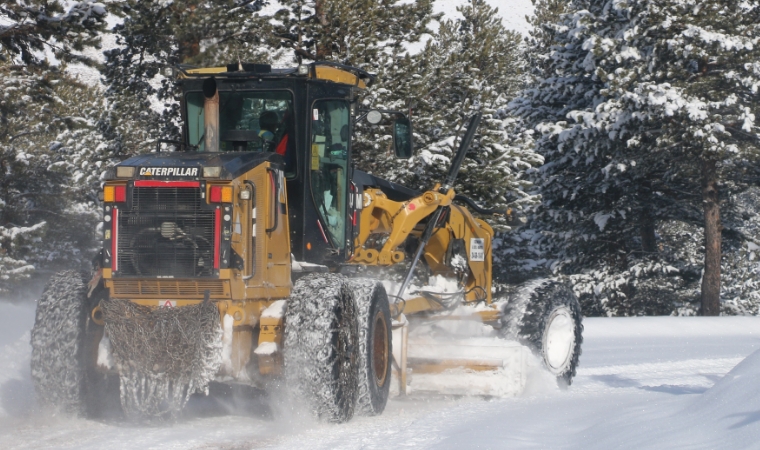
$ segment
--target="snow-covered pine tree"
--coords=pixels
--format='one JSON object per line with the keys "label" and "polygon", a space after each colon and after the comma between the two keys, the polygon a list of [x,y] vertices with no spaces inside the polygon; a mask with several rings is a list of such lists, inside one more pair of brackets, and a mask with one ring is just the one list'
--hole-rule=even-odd
{"label": "snow-covered pine tree", "polygon": [[580,290],[596,298],[601,313],[632,313],[628,307],[648,276],[686,275],[673,264],[672,255],[659,251],[655,231],[663,221],[676,220],[685,224],[699,222],[706,230],[705,274],[702,285],[703,314],[717,314],[716,289],[720,280],[720,202],[718,182],[736,185],[745,160],[756,158],[757,137],[753,115],[757,105],[757,3],[708,0],[686,3],[678,1],[572,1],[571,13],[562,19],[551,57],[550,75],[516,103],[521,113],[545,132],[538,147],[548,160],[540,175],[544,201],[537,222],[556,252],[558,266],[575,275]]}
{"label": "snow-covered pine tree", "polygon": [[379,68],[388,62],[388,56],[405,52],[404,46],[419,39],[422,34],[429,32],[427,26],[431,18],[432,0],[416,0],[410,1],[388,0],[318,0],[311,2],[303,0],[279,0],[284,7],[275,14],[276,24],[274,30],[281,46],[293,49],[295,57],[309,61],[332,61],[355,66],[373,72],[379,72]]}
{"label": "snow-covered pine tree", "polygon": [[161,69],[181,64],[207,66],[225,65],[237,60],[268,63],[281,56],[281,52],[266,44],[272,35],[269,17],[261,16],[260,11],[268,2],[264,0],[228,0],[218,1],[196,0],[181,2],[158,0],[125,0],[121,7],[122,22],[114,27],[118,47],[107,52],[103,73],[109,99],[110,137],[121,151],[132,154],[152,151],[158,138],[179,138],[179,115],[177,93],[173,80],[165,77]]}
{"label": "snow-covered pine tree", "polygon": [[658,156],[673,160],[673,173],[668,181],[693,180],[694,192],[701,192],[701,197],[694,202],[703,208],[705,243],[705,261],[701,289],[701,312],[705,315],[717,315],[720,311],[722,236],[721,214],[722,204],[721,186],[727,188],[742,182],[742,167],[748,160],[757,162],[760,145],[755,116],[760,106],[758,92],[760,84],[760,21],[760,4],[756,2],[717,0],[702,0],[691,6],[675,1],[659,6],[635,2],[620,10],[642,23],[639,27],[651,27],[651,36],[635,46],[651,45],[654,51],[650,61],[649,78],[643,78],[631,101],[643,103],[656,112],[652,118],[662,126],[653,129],[662,133],[657,139]]}
{"label": "snow-covered pine tree", "polygon": [[[592,117],[597,108],[605,99],[601,93],[607,81],[596,73],[598,61],[607,54],[595,47],[600,32],[615,35],[625,24],[607,23],[604,1],[577,1],[567,5],[571,13],[562,17],[555,27],[554,44],[536,58],[549,62],[543,75],[513,103],[514,109],[541,133],[537,149],[547,159],[535,180],[544,201],[529,223],[532,243],[551,257],[546,261],[554,269],[562,268],[565,273],[586,273],[576,281],[582,293],[592,295],[592,301],[584,303],[584,313],[601,312],[600,303],[609,311],[619,313],[615,305],[617,298],[629,296],[628,284],[622,283],[619,273],[628,269],[628,260],[635,223],[625,219],[639,217],[634,211],[639,203],[632,196],[630,172],[611,178],[608,173],[619,146],[595,137],[606,133],[583,121],[575,122],[572,118],[584,113]],[[610,281],[611,289],[594,288],[603,286],[602,281]]]}
{"label": "snow-covered pine tree", "polygon": [[98,31],[104,27],[103,19],[106,13],[105,7],[100,3],[88,0],[77,2],[64,2],[56,0],[5,0],[0,6],[0,61],[12,61],[27,65],[41,66],[44,62],[46,50],[50,52],[60,61],[69,62],[73,60],[91,62],[76,51],[96,45],[99,41]]}
{"label": "snow-covered pine tree", "polygon": [[98,125],[103,109],[97,93],[60,73],[48,71],[43,75],[31,68],[2,68],[2,87],[5,94],[0,103],[0,114],[6,113],[0,132],[0,158],[3,168],[3,176],[0,182],[0,256],[0,291],[17,281],[4,276],[23,266],[26,273],[32,268],[53,269],[64,265],[86,267],[97,239],[96,230],[100,217],[97,201],[99,178],[108,156]]}
{"label": "snow-covered pine tree", "polygon": [[531,27],[526,42],[529,49],[526,53],[531,73],[538,77],[543,78],[547,76],[546,71],[549,66],[550,49],[554,42],[554,37],[557,32],[557,24],[560,23],[560,16],[566,12],[568,8],[568,0],[531,0],[534,6],[534,10],[533,15],[526,17],[528,23]]}
{"label": "snow-covered pine tree", "polygon": [[84,250],[91,248],[97,215],[92,215],[94,192],[87,191],[98,171],[81,154],[98,151],[99,146],[94,122],[82,118],[94,99],[86,88],[65,77],[58,67],[46,58],[53,56],[60,62],[74,61],[92,64],[79,51],[97,44],[105,13],[102,4],[86,1],[72,3],[65,9],[64,2],[30,0],[22,1],[10,0],[0,6],[0,166],[0,292],[8,291],[30,276],[36,269],[65,264],[78,265],[89,257]]}
{"label": "snow-covered pine tree", "polygon": [[[375,95],[373,106],[411,112],[414,120],[416,156],[407,161],[397,161],[389,150],[390,137],[386,136],[372,143],[372,147],[363,150],[362,161],[375,172],[418,189],[430,189],[435,183],[443,180],[462,136],[468,117],[478,111],[484,112],[484,118],[457,180],[456,190],[487,207],[507,207],[518,210],[536,200],[529,192],[530,185],[523,177],[525,170],[542,162],[541,158],[532,151],[532,135],[523,130],[518,120],[508,114],[507,106],[512,97],[521,87],[524,69],[520,34],[504,29],[496,10],[481,0],[474,0],[458,9],[463,19],[441,21],[439,29],[419,54],[397,59],[392,69],[399,74],[392,93],[381,91]],[[506,226],[507,218],[503,217],[496,225]]]}

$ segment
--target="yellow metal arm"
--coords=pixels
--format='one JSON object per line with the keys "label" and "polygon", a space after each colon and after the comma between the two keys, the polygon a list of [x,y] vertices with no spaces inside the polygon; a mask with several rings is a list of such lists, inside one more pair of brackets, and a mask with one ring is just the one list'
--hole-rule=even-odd
{"label": "yellow metal arm", "polygon": [[[404,252],[398,249],[411,234],[418,235],[422,232],[421,222],[434,213],[438,207],[451,207],[445,225],[436,230],[424,250],[424,259],[432,274],[454,276],[454,269],[448,265],[447,258],[454,241],[459,241],[460,251],[467,261],[467,275],[465,281],[465,301],[471,302],[484,300],[491,303],[492,263],[491,245],[493,234],[492,228],[483,221],[475,218],[466,208],[451,204],[455,195],[453,189],[444,194],[438,193],[438,186],[406,202],[391,201],[380,189],[365,189],[359,226],[360,230],[355,242],[351,263],[380,266],[388,266],[403,262],[405,257]],[[421,298],[410,303],[408,313],[413,309],[421,311],[434,310],[427,300]]]}
{"label": "yellow metal arm", "polygon": [[[378,189],[367,189],[364,193],[364,203],[360,218],[360,231],[355,243],[355,252],[352,262],[374,265],[391,265],[403,261],[404,257],[403,253],[396,250],[407,238],[419,223],[434,212],[440,206],[450,206],[455,194],[452,189],[445,195],[434,190],[428,191],[413,199],[405,202],[396,202],[388,199],[383,192]],[[387,239],[380,250],[364,248],[372,234],[387,234]]]}

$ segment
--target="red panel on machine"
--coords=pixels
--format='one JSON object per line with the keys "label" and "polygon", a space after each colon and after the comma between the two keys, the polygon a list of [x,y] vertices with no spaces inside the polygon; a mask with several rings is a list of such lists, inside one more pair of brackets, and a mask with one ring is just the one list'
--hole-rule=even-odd
{"label": "red panel on machine", "polygon": [[126,186],[115,186],[115,196],[114,201],[120,203],[126,202]]}
{"label": "red panel on machine", "polygon": [[220,246],[221,224],[221,213],[220,209],[216,209],[215,212],[214,242],[214,269],[219,269],[220,265]]}
{"label": "red panel on machine", "polygon": [[168,181],[146,180],[138,180],[134,182],[134,187],[155,187],[178,188],[200,188],[200,182],[194,181]]}
{"label": "red panel on machine", "polygon": [[222,199],[222,190],[221,186],[212,186],[210,190],[210,202],[215,203],[221,203]]}
{"label": "red panel on machine", "polygon": [[117,251],[118,247],[118,209],[114,208],[112,215],[112,271],[115,272],[118,270]]}

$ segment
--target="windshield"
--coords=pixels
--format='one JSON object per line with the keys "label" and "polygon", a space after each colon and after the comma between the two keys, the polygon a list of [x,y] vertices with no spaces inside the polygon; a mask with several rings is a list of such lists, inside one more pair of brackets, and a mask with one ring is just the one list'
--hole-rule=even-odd
{"label": "windshield", "polygon": [[[287,132],[292,120],[292,94],[287,91],[224,92],[219,91],[219,151],[278,151],[278,145],[285,147],[287,140]],[[205,151],[205,136],[204,97],[201,92],[191,92],[186,95],[188,130],[188,140],[191,145],[197,145],[200,151]]]}

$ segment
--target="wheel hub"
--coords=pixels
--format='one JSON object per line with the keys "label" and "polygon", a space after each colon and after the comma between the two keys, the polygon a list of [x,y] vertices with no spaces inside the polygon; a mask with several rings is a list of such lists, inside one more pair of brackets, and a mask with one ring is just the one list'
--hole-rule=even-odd
{"label": "wheel hub", "polygon": [[382,387],[386,381],[386,375],[389,361],[388,348],[388,339],[386,318],[382,311],[375,316],[374,331],[372,341],[372,364],[377,386]]}
{"label": "wheel hub", "polygon": [[574,323],[571,311],[566,307],[562,306],[553,311],[547,322],[546,329],[544,336],[544,354],[546,364],[550,371],[556,374],[562,373],[567,367],[572,356],[572,352],[575,345],[575,336]]}

